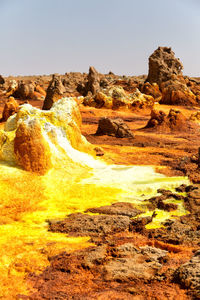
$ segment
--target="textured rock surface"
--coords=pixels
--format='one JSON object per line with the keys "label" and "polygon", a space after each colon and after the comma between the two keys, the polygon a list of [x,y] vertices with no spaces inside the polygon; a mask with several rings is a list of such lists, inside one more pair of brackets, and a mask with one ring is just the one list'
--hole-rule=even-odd
{"label": "textured rock surface", "polygon": [[162,266],[159,261],[167,255],[167,251],[165,251],[151,247],[143,247],[139,251],[130,244],[123,244],[113,249],[114,254],[118,257],[110,260],[104,267],[104,274],[106,280],[119,280],[120,282],[127,281],[127,282],[131,280],[138,279],[149,280],[153,278]]}
{"label": "textured rock surface", "polygon": [[192,92],[187,86],[184,80],[180,80],[176,77],[175,77],[171,80],[169,80],[165,82],[161,83],[160,88],[162,92],[162,98],[160,101],[161,104],[176,105],[181,105],[190,106],[197,105],[196,97]]}
{"label": "textured rock surface", "polygon": [[150,95],[142,94],[137,88],[136,91],[132,94],[131,95],[132,100],[131,103],[130,108],[134,110],[139,108],[140,109],[144,109],[149,108],[151,109],[154,105],[155,99]]}
{"label": "textured rock surface", "polygon": [[15,97],[10,97],[5,104],[2,115],[2,120],[6,122],[9,117],[17,112],[19,106],[17,102],[14,98]]}
{"label": "textured rock surface", "polygon": [[134,217],[142,212],[134,207],[131,203],[122,202],[113,203],[113,204],[109,206],[104,206],[95,208],[91,208],[86,211],[87,212],[98,213],[102,214],[115,215],[122,215],[132,217]]}
{"label": "textured rock surface", "polygon": [[67,233],[74,236],[98,236],[108,234],[110,233],[123,231],[129,228],[130,218],[126,216],[118,216],[112,215],[114,216],[98,215],[92,215],[77,213],[70,215],[64,220],[53,223],[49,220],[49,227],[51,231],[56,232],[60,232]]}
{"label": "textured rock surface", "polygon": [[126,92],[121,86],[110,86],[98,92],[93,96],[92,94],[88,94],[84,99],[83,104],[86,105],[98,108],[102,108],[102,107],[114,109],[121,109],[125,108],[134,109],[151,108],[154,104],[155,101],[153,97],[149,95],[143,94],[136,88],[134,88],[134,92],[130,93]]}
{"label": "textured rock surface", "polygon": [[191,290],[195,298],[196,299],[200,299],[200,250],[198,250],[191,259],[190,261],[184,264],[177,269],[175,273],[175,277],[178,282],[186,288]]}
{"label": "textured rock surface", "polygon": [[0,76],[0,84],[4,84],[5,82],[5,80],[1,74]]}
{"label": "textured rock surface", "polygon": [[35,84],[33,82],[31,83],[26,83],[23,81],[22,81],[18,83],[18,87],[16,91],[14,92],[13,96],[20,99],[24,99],[33,98],[35,88]]}
{"label": "textured rock surface", "polygon": [[133,135],[130,129],[126,123],[121,119],[120,118],[114,119],[104,117],[99,120],[98,128],[96,134],[97,135],[112,135],[118,137],[118,138],[131,137],[133,138]]}
{"label": "textured rock surface", "polygon": [[92,65],[89,69],[88,79],[85,87],[85,94],[87,95],[88,92],[91,92],[93,96],[94,95],[100,90],[100,78],[98,73],[96,69],[95,69]]}
{"label": "textured rock surface", "polygon": [[188,130],[187,118],[178,110],[171,109],[167,115],[162,111],[160,111],[152,110],[151,115],[151,117],[147,124],[145,128],[153,128],[158,131],[163,132],[179,131]]}
{"label": "textured rock surface", "polygon": [[16,114],[9,118],[5,125],[5,131],[1,130],[0,133],[0,158],[3,160],[15,162],[24,168],[25,170],[43,174],[50,168],[52,159],[55,162],[60,155],[60,160],[69,158],[68,155],[68,151],[77,157],[77,152],[74,153],[75,149],[92,154],[94,152],[92,147],[81,134],[80,128],[81,122],[81,116],[76,102],[74,98],[63,98],[55,103],[50,111],[42,111],[28,104],[22,105]]}
{"label": "textured rock surface", "polygon": [[59,100],[62,96],[65,91],[65,89],[63,85],[60,77],[58,74],[54,74],[52,77],[52,79],[49,84],[43,106],[44,111],[45,110],[49,110],[55,102]]}
{"label": "textured rock surface", "polygon": [[109,95],[112,99],[112,108],[116,109],[122,107],[127,107],[130,103],[130,99],[128,95],[123,88],[119,86],[119,87],[116,86],[111,88],[107,91],[108,97]]}
{"label": "textured rock surface", "polygon": [[158,47],[149,58],[149,71],[148,76],[146,80],[147,81],[151,83],[157,83],[159,84],[170,79],[173,74],[177,75],[181,75],[182,73],[183,66],[179,59],[176,58],[173,51],[172,52],[171,48],[165,47]]}
{"label": "textured rock surface", "polygon": [[151,84],[148,82],[147,82],[142,85],[141,85],[140,89],[142,93],[148,95],[152,96],[155,100],[157,102],[159,102],[161,100],[162,96],[162,94],[157,83],[153,83]]}
{"label": "textured rock surface", "polygon": [[[42,274],[33,276],[32,280],[35,284],[36,292],[30,299],[41,299],[40,297],[60,299],[105,299],[122,300],[126,299],[145,300],[146,298],[144,289],[145,287],[145,282],[151,282],[158,273],[162,266],[161,260],[167,256],[167,252],[153,247],[144,247],[140,249],[136,248],[132,243],[124,243],[118,246],[102,244],[96,247],[91,247],[81,251],[70,254],[66,252],[51,258],[50,265]],[[137,288],[140,281],[143,282],[143,289]],[[162,294],[160,299],[167,299]],[[150,297],[149,299],[154,299]]]}
{"label": "textured rock surface", "polygon": [[39,121],[36,119],[24,123],[20,123],[16,131],[16,135],[14,141],[14,150],[18,164],[24,168],[25,170],[37,173],[41,175],[45,174],[51,167],[51,160],[50,147],[45,139],[42,134],[42,130]]}
{"label": "textured rock surface", "polygon": [[9,96],[13,95],[17,89],[18,87],[18,82],[15,80],[10,80],[7,84],[7,88],[6,95]]}

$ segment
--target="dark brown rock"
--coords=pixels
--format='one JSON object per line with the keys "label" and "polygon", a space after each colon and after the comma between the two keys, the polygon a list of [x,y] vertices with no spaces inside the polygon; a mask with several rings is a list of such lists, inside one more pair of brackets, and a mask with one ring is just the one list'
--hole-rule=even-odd
{"label": "dark brown rock", "polygon": [[168,115],[164,114],[166,113],[162,111],[151,110],[151,117],[147,124],[145,128],[151,128],[156,130],[157,131],[164,132],[183,131],[188,131],[190,128],[190,124],[185,116],[178,110],[171,109]]}
{"label": "dark brown rock", "polygon": [[180,218],[180,220],[168,220],[162,224],[166,227],[165,228],[161,228],[155,231],[154,238],[165,242],[170,244],[177,245],[188,245],[192,246],[197,245],[200,243],[200,230],[196,230],[199,229],[195,225],[190,215],[186,216]]}
{"label": "dark brown rock", "polygon": [[4,84],[5,82],[5,80],[1,74],[0,76],[0,84]]}
{"label": "dark brown rock", "polygon": [[62,98],[64,91],[65,93],[65,88],[62,83],[61,78],[58,74],[53,74],[52,79],[49,84],[49,85],[47,89],[47,93],[44,102],[42,110],[48,110],[52,107],[53,103],[57,101],[61,98]]}
{"label": "dark brown rock", "polygon": [[119,138],[123,138],[127,137],[132,138],[134,137],[133,134],[127,124],[121,119],[120,118],[112,119],[105,117],[104,117],[99,120],[98,128],[96,134],[97,135],[109,135],[114,136]]}
{"label": "dark brown rock", "polygon": [[183,66],[179,59],[176,58],[173,51],[172,52],[171,48],[165,47],[158,47],[149,58],[149,71],[148,76],[146,80],[147,81],[151,83],[157,83],[159,84],[170,79],[173,74],[177,75],[181,75],[182,73]]}
{"label": "dark brown rock", "polygon": [[91,215],[79,213],[69,215],[66,219],[57,222],[53,222],[49,221],[49,229],[54,232],[60,232],[67,233],[74,236],[100,236],[111,233],[116,232],[120,232],[129,229],[130,218],[126,216],[118,216],[96,215]]}
{"label": "dark brown rock", "polygon": [[14,97],[21,99],[25,99],[32,98],[34,94],[35,86],[36,85],[32,82],[33,83],[27,83],[23,81],[21,81],[18,83],[18,87],[17,90],[13,93]]}
{"label": "dark brown rock", "polygon": [[185,288],[189,289],[192,293],[195,298],[196,299],[200,299],[200,250],[198,250],[190,260],[190,261],[184,264],[178,268],[175,272],[175,280]]}
{"label": "dark brown rock", "polygon": [[114,215],[122,215],[130,217],[134,217],[139,214],[143,212],[142,211],[135,208],[131,203],[122,202],[119,202],[115,203],[111,204],[113,205],[99,207],[95,208],[91,208],[85,211],[88,212],[97,213],[101,214]]}
{"label": "dark brown rock", "polygon": [[103,271],[105,280],[116,280],[122,282],[128,282],[131,280],[138,279],[149,280],[153,278],[162,266],[159,261],[162,258],[166,256],[167,252],[162,250],[147,246],[148,247],[142,247],[141,250],[138,250],[128,243],[129,244],[124,244],[117,247],[114,252],[118,257],[112,259],[105,264]]}
{"label": "dark brown rock", "polygon": [[85,92],[86,96],[88,92],[91,92],[93,96],[94,95],[100,90],[100,78],[99,74],[93,66],[92,65],[89,69],[88,79],[86,83],[85,90]]}

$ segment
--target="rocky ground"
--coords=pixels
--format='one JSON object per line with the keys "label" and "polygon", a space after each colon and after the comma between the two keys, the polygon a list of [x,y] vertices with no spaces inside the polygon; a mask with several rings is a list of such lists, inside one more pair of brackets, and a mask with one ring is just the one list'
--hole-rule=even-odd
{"label": "rocky ground", "polygon": [[[182,64],[174,56],[170,48],[159,47],[149,59],[149,76],[128,77],[115,75],[111,72],[106,75],[99,74],[92,66],[88,74],[68,73],[64,75],[21,77],[5,78],[1,85],[0,110],[2,114],[1,127],[8,116],[17,111],[18,105],[27,101],[34,106],[48,110],[53,103],[63,96],[76,96],[82,115],[82,125],[81,130],[86,139],[95,146],[97,156],[102,156],[107,163],[134,165],[155,165],[158,171],[170,176],[189,176],[192,186],[180,186],[174,193],[164,190],[158,191],[159,196],[148,199],[149,210],[153,212],[151,217],[140,217],[140,211],[130,203],[119,203],[98,208],[93,207],[83,214],[79,213],[70,215],[62,220],[49,220],[49,230],[73,236],[89,236],[95,246],[69,254],[65,252],[53,257],[49,257],[49,266],[40,275],[30,274],[27,279],[35,288],[35,292],[30,296],[19,295],[18,299],[125,299],[200,299],[200,193],[200,171],[199,140],[200,136],[199,111],[200,79],[181,76]],[[182,200],[189,214],[165,222],[162,228],[154,229],[146,229],[145,225],[152,221],[156,207],[165,211],[172,211],[176,209],[176,204],[169,204],[169,199]],[[11,87],[13,80],[17,82],[18,87]]]}

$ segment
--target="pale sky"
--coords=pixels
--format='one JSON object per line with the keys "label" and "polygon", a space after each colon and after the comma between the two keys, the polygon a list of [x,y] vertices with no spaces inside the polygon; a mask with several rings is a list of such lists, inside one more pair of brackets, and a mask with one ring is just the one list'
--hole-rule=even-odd
{"label": "pale sky", "polygon": [[88,72],[89,65],[94,65],[99,72],[106,73],[110,71],[122,75],[139,75],[148,73],[148,56],[159,46],[171,46],[176,55],[184,64],[184,74],[192,76],[200,76],[200,0],[0,0],[0,21],[1,35],[0,44],[0,75],[25,75],[62,73],[73,71]]}

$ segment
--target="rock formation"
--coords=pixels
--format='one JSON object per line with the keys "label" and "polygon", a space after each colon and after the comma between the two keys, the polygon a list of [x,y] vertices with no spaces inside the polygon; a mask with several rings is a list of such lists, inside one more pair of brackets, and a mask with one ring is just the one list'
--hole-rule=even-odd
{"label": "rock formation", "polygon": [[98,128],[96,132],[96,135],[109,135],[114,136],[120,138],[129,137],[133,138],[134,137],[133,134],[127,124],[121,119],[120,118],[112,119],[104,117],[99,120]]}
{"label": "rock formation", "polygon": [[48,143],[45,139],[42,133],[42,129],[40,124],[37,118],[26,122],[20,123],[16,131],[14,142],[14,151],[18,164],[24,168],[25,170],[37,173],[41,175],[45,174],[49,170],[51,166],[51,162],[50,147]]}
{"label": "rock formation", "polygon": [[128,93],[120,86],[112,86],[105,89],[102,91],[97,92],[95,96],[91,95],[86,96],[83,101],[83,104],[86,105],[98,108],[104,107],[107,108],[115,109],[126,108],[133,109],[152,108],[154,104],[155,100],[152,96],[143,94],[137,89],[132,93]]}
{"label": "rock formation", "polygon": [[145,128],[151,128],[161,132],[181,131],[188,130],[187,119],[179,110],[170,109],[169,114],[167,115],[162,111],[160,111],[152,110],[151,115],[151,117],[147,124]]}
{"label": "rock formation", "polygon": [[18,82],[15,80],[10,80],[8,83],[7,91],[6,92],[6,96],[10,96],[14,94],[18,87]]}
{"label": "rock formation", "polygon": [[196,97],[196,100],[199,105],[200,103],[200,79],[194,78],[190,78],[186,77],[185,80],[186,83],[188,87],[191,91]]}
{"label": "rock formation", "polygon": [[85,88],[85,94],[87,95],[88,92],[91,92],[93,96],[94,95],[100,90],[100,77],[98,73],[94,67],[92,65],[89,69],[89,72],[87,82]]}
{"label": "rock formation", "polygon": [[146,80],[147,81],[151,83],[155,83],[159,84],[170,79],[173,74],[178,75],[182,75],[182,72],[183,66],[179,59],[176,58],[173,51],[172,52],[171,48],[165,47],[158,47],[149,58],[149,71],[148,76]]}
{"label": "rock formation", "polygon": [[153,97],[157,103],[158,102],[161,100],[162,96],[162,94],[157,83],[153,83],[151,84],[148,82],[147,82],[142,85],[141,84],[140,91],[144,94],[149,95]]}
{"label": "rock formation", "polygon": [[68,154],[74,155],[74,160],[78,162],[78,155],[75,149],[92,154],[94,154],[93,146],[81,135],[80,127],[81,121],[81,116],[75,99],[71,97],[72,98],[63,98],[58,101],[52,106],[51,110],[45,112],[33,107],[29,104],[25,104],[20,107],[17,113],[8,119],[5,125],[5,130],[0,130],[0,160],[8,161],[19,165],[28,171],[34,172],[41,175],[45,174],[58,160],[63,162],[70,160]]}
{"label": "rock formation", "polygon": [[53,74],[52,79],[49,84],[43,106],[42,110],[49,110],[55,102],[59,100],[62,96],[65,91],[65,89],[62,83],[60,76],[57,74]]}
{"label": "rock formation", "polygon": [[112,96],[112,107],[113,109],[117,109],[121,107],[127,107],[130,103],[130,99],[128,95],[124,90],[123,88],[119,86],[116,86],[111,88],[108,90],[108,94],[111,98]]}
{"label": "rock formation", "polygon": [[15,97],[10,97],[5,104],[4,107],[2,115],[2,121],[7,121],[7,120],[9,117],[17,112],[19,106],[17,102],[14,98]]}
{"label": "rock formation", "polygon": [[188,88],[183,79],[179,80],[176,76],[172,76],[172,79],[161,83],[160,88],[162,92],[162,99],[160,100],[160,104],[177,105],[181,105],[190,106],[197,105],[196,98],[196,97],[189,88]]}
{"label": "rock formation", "polygon": [[4,84],[5,82],[5,80],[1,74],[0,76],[0,84]]}
{"label": "rock formation", "polygon": [[142,94],[137,88],[136,91],[132,94],[130,96],[132,100],[129,107],[130,108],[134,110],[137,109],[152,109],[154,105],[155,101],[155,99],[150,95]]}
{"label": "rock formation", "polygon": [[184,287],[191,290],[193,295],[195,298],[193,299],[200,299],[200,250],[198,250],[194,255],[189,262],[187,262],[178,268],[175,273],[175,277],[178,282]]}
{"label": "rock formation", "polygon": [[34,93],[35,87],[35,85],[32,81],[32,83],[27,83],[23,81],[22,81],[18,83],[18,87],[16,91],[14,92],[13,96],[20,99],[25,99],[32,98]]}

